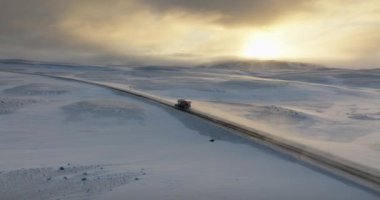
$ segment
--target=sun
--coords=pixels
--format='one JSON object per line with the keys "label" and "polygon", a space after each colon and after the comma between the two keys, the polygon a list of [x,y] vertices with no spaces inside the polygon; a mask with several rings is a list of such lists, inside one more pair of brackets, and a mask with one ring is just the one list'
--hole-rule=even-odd
{"label": "sun", "polygon": [[246,42],[242,54],[243,57],[249,58],[264,59],[262,60],[278,58],[281,54],[280,50],[281,46],[279,41],[275,38],[268,35],[257,33],[259,34],[256,34]]}

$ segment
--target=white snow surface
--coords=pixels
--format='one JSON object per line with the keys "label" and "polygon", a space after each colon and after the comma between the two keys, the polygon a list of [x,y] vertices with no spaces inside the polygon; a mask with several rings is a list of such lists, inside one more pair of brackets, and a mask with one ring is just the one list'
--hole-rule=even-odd
{"label": "white snow surface", "polygon": [[[377,195],[341,178],[337,177],[233,134],[194,117],[122,93],[80,83],[33,76],[1,72],[0,77],[0,193],[4,199],[123,199],[250,199],[338,199],[380,199]],[[100,67],[21,63],[1,63],[0,69],[4,70],[70,76],[96,81],[104,81],[123,85],[173,100],[177,98],[191,99],[195,108],[262,130],[283,138],[316,148],[351,161],[376,169],[380,166],[379,107],[380,90],[374,77],[378,72],[351,72],[320,68],[274,69],[234,66],[201,66],[190,68],[153,66],[149,67]],[[356,80],[347,84],[346,76]]]}

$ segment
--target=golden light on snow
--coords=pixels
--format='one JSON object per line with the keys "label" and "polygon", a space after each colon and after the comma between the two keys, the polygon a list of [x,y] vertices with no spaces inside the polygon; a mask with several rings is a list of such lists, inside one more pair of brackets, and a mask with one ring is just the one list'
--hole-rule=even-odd
{"label": "golden light on snow", "polygon": [[281,53],[281,43],[274,37],[264,33],[256,33],[255,35],[246,42],[242,52],[242,56],[247,58],[264,59],[274,59],[280,57]]}

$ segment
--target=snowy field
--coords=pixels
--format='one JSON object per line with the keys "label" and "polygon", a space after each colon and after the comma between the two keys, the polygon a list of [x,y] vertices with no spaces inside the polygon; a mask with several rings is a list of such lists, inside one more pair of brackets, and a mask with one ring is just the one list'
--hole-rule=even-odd
{"label": "snowy field", "polygon": [[[0,189],[1,199],[204,199],[379,199],[379,196],[353,183],[325,172],[245,139],[184,113],[159,106],[125,94],[90,85],[36,76],[0,72]],[[195,101],[194,106],[269,132],[278,136],[310,146],[372,168],[380,169],[380,101],[380,70],[340,70],[284,63],[236,63],[191,67],[104,67],[76,66],[27,62],[15,59],[1,62],[0,70],[74,76],[85,79],[126,84],[135,89],[173,99],[181,97]]]}

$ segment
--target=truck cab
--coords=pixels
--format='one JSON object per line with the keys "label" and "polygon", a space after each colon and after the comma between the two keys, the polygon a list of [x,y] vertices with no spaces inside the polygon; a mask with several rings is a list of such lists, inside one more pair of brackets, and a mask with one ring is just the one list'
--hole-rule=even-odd
{"label": "truck cab", "polygon": [[184,99],[178,99],[176,105],[175,103],[175,107],[180,109],[183,110],[188,110],[191,106],[191,101],[188,101]]}

